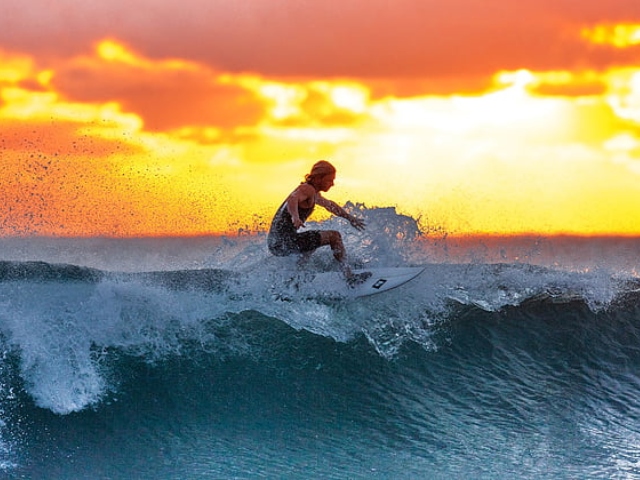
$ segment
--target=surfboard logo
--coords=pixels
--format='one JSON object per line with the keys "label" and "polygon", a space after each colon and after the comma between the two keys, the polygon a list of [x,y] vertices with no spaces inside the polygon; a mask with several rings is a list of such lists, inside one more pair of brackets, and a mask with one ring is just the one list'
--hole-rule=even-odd
{"label": "surfboard logo", "polygon": [[386,279],[380,278],[372,285],[372,288],[376,289],[380,289],[387,281]]}

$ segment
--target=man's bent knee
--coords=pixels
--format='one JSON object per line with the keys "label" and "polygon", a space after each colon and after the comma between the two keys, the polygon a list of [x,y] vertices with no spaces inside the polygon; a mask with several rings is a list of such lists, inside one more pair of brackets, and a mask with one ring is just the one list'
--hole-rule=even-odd
{"label": "man's bent knee", "polygon": [[333,230],[326,231],[322,231],[321,234],[322,245],[329,245],[334,246],[342,243],[342,238],[340,232]]}

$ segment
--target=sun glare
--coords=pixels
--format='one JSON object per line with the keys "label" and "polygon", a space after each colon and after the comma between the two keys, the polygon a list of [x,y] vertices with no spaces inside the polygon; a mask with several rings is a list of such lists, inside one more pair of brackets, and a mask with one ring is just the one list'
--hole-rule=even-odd
{"label": "sun glare", "polygon": [[618,117],[635,122],[636,124],[640,124],[640,70],[621,70],[610,74],[611,90],[607,97],[608,102]]}
{"label": "sun glare", "polygon": [[298,86],[273,83],[265,83],[259,85],[258,92],[265,98],[272,102],[271,115],[275,120],[282,120],[288,117],[296,116],[300,114],[300,103],[306,96],[304,90]]}
{"label": "sun glare", "polygon": [[525,129],[530,128],[554,128],[550,124],[559,112],[559,103],[551,99],[539,98],[531,95],[529,87],[535,83],[536,77],[530,72],[522,70],[515,72],[501,72],[496,75],[495,80],[497,90],[479,95],[468,96],[456,95],[445,97],[426,96],[403,99],[387,98],[371,107],[371,114],[381,123],[392,129],[431,129],[445,133],[463,135],[480,129],[495,128],[508,128],[510,132],[515,128]]}
{"label": "sun glare", "polygon": [[362,113],[366,110],[369,99],[369,90],[361,85],[353,84],[345,84],[338,82],[312,82],[311,87],[325,94],[331,101],[337,107],[349,110],[355,113]]}

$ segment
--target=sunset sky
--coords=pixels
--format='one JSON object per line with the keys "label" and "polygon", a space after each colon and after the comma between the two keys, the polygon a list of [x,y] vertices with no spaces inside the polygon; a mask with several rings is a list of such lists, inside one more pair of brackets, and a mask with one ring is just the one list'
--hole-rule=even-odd
{"label": "sunset sky", "polygon": [[349,200],[371,207],[391,207],[419,219],[424,228],[459,234],[640,234],[640,5],[637,0],[223,0],[3,0],[0,4],[0,235],[128,236],[206,234],[266,227],[275,209],[316,160],[327,159],[339,168],[336,186],[326,195],[341,204]]}

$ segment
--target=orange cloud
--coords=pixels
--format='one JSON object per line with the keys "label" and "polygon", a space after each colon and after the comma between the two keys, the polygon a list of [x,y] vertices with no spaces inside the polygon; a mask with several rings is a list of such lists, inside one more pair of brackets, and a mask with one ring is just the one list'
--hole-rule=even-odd
{"label": "orange cloud", "polygon": [[178,60],[164,60],[154,61],[140,56],[123,45],[112,40],[104,40],[97,45],[95,56],[74,58],[57,67],[50,85],[64,97],[77,102],[117,102],[126,111],[134,112],[142,118],[146,129],[153,131],[165,131],[187,127],[200,127],[205,125],[225,129],[255,124],[264,112],[258,98],[246,89],[220,81],[219,74],[199,64]]}

